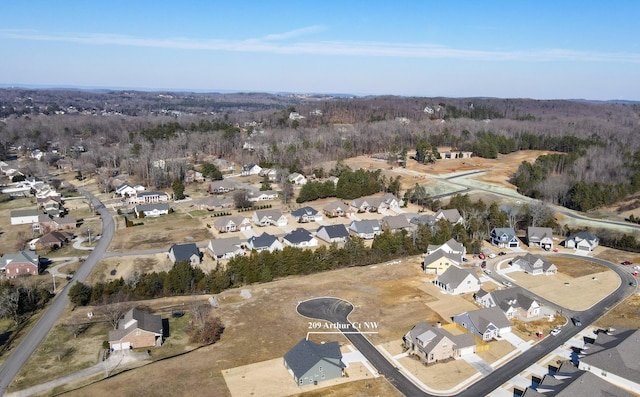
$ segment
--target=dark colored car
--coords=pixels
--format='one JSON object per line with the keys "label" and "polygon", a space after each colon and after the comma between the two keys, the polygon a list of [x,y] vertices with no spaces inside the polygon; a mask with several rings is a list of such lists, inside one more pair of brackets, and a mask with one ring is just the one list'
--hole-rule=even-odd
{"label": "dark colored car", "polygon": [[508,254],[506,252],[502,251],[501,253],[500,251],[498,255],[502,256]]}
{"label": "dark colored car", "polygon": [[578,327],[582,325],[581,322],[580,318],[578,317],[574,317],[573,316],[572,321],[576,327],[577,325]]}
{"label": "dark colored car", "polygon": [[633,263],[629,261],[625,261],[621,263],[623,264],[621,265],[629,266],[633,264]]}
{"label": "dark colored car", "polygon": [[486,260],[485,262],[484,260],[481,264],[481,268],[485,268],[487,264]]}

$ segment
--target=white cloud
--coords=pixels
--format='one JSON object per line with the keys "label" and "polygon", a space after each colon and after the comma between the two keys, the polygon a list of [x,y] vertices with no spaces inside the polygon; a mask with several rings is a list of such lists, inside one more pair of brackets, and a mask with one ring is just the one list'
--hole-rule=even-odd
{"label": "white cloud", "polygon": [[640,53],[614,53],[581,51],[566,49],[540,49],[509,51],[458,49],[440,45],[381,42],[334,41],[291,41],[295,38],[324,30],[322,26],[311,26],[291,31],[267,35],[261,38],[238,40],[232,40],[177,38],[156,39],[113,34],[50,33],[41,33],[33,31],[0,30],[0,38],[33,41],[48,41],[78,43],[90,45],[110,45],[212,51],[251,52],[260,53],[326,55],[417,58],[436,59],[452,59],[486,61],[513,61],[546,62],[560,61],[640,63]]}

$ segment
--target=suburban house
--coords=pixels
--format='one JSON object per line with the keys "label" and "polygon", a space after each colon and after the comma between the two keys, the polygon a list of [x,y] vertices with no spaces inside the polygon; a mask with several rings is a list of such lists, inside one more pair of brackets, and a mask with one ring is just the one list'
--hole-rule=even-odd
{"label": "suburban house", "polygon": [[129,197],[137,195],[138,191],[133,187],[127,184],[122,184],[118,186],[117,186],[115,190],[115,194],[120,196],[121,197]]}
{"label": "suburban house", "polygon": [[209,185],[208,192],[211,194],[222,194],[227,193],[233,191],[237,188],[236,184],[228,180],[222,179],[224,180],[220,180],[212,181]]}
{"label": "suburban house", "polygon": [[435,215],[436,222],[442,219],[446,220],[452,224],[464,224],[464,219],[461,215],[458,210],[459,209],[449,209],[439,210]]}
{"label": "suburban house", "polygon": [[150,204],[136,205],[134,208],[135,213],[137,218],[146,217],[157,217],[163,215],[168,215],[170,208],[169,204],[165,203],[157,203],[155,204]]}
{"label": "suburban house", "polygon": [[434,226],[437,221],[434,215],[426,214],[422,214],[412,217],[410,220],[410,224],[429,226],[429,227]]}
{"label": "suburban house", "polygon": [[349,229],[350,233],[358,237],[365,239],[372,239],[376,236],[382,233],[382,229],[378,220],[361,220],[357,221],[354,221],[350,224]]}
{"label": "suburban house", "polygon": [[288,222],[287,218],[283,215],[281,211],[277,209],[268,209],[264,210],[258,210],[254,212],[252,219],[255,225],[260,226],[270,226],[270,225],[282,227],[282,226],[286,226]]}
{"label": "suburban house", "polygon": [[275,200],[278,198],[278,193],[274,190],[268,190],[264,191],[250,191],[247,196],[249,201],[254,202],[266,201]]}
{"label": "suburban house", "polygon": [[43,215],[38,216],[38,222],[32,224],[33,231],[45,234],[51,231],[56,230],[62,230],[75,229],[77,226],[77,221],[75,217],[52,217],[49,215]]}
{"label": "suburban house", "polygon": [[235,171],[234,170],[234,163],[224,159],[217,158],[213,160],[213,164],[223,173],[227,173]]}
{"label": "suburban house", "polygon": [[7,278],[14,278],[22,276],[35,275],[39,274],[40,257],[34,252],[23,250],[17,253],[7,253],[0,258],[0,270],[3,271]]}
{"label": "suburban house", "polygon": [[135,308],[127,312],[122,319],[119,320],[117,329],[110,331],[108,339],[110,347],[112,351],[161,346],[164,340],[164,330],[161,316],[150,314]]}
{"label": "suburban house", "polygon": [[422,320],[403,336],[404,345],[407,349],[408,353],[419,358],[422,363],[433,363],[440,361],[459,358],[467,354],[471,354],[475,353],[475,340],[471,334],[452,335],[450,332],[440,327],[435,327],[427,324]]}
{"label": "suburban house", "polygon": [[527,242],[529,247],[538,247],[548,251],[553,249],[553,233],[552,228],[544,227],[527,227]]}
{"label": "suburban house", "polygon": [[314,247],[318,245],[318,239],[313,236],[310,232],[305,229],[301,228],[297,228],[297,229],[287,234],[283,238],[283,242],[293,247],[301,248],[305,248]]}
{"label": "suburban house", "polygon": [[272,182],[277,180],[278,172],[276,169],[272,168],[264,168],[260,171],[259,175],[262,177],[266,177],[269,181],[273,181]]}
{"label": "suburban house", "polygon": [[39,215],[45,215],[45,212],[41,210],[14,210],[10,212],[10,221],[11,225],[30,224],[39,222]]}
{"label": "suburban house", "polygon": [[557,273],[557,267],[553,264],[543,257],[535,254],[528,253],[523,256],[518,256],[514,258],[511,262],[511,266],[514,268],[518,268],[522,270],[526,273],[533,275],[538,275],[542,274],[547,275],[552,275]]}
{"label": "suburban house", "polygon": [[404,230],[409,230],[412,226],[404,215],[394,215],[392,216],[387,216],[383,217],[381,226],[383,230],[388,231],[393,233],[398,232]]}
{"label": "suburban house", "polygon": [[598,237],[591,233],[587,231],[581,231],[570,236],[566,239],[565,244],[565,248],[574,248],[577,253],[587,253],[592,251],[599,245],[599,241]]}
{"label": "suburban house", "polygon": [[338,341],[318,344],[303,338],[302,340],[284,355],[284,365],[295,381],[299,386],[312,385],[322,381],[342,377],[343,371],[346,366],[342,361],[342,355]]}
{"label": "suburban house", "polygon": [[397,210],[403,205],[403,201],[399,199],[391,193],[387,193],[384,195],[379,197],[375,196],[370,196],[354,199],[351,203],[351,207],[358,212],[379,212],[386,209],[392,209]]}
{"label": "suburban house", "polygon": [[350,206],[343,203],[339,201],[335,201],[328,204],[323,208],[323,212],[329,217],[344,217],[356,213]]}
{"label": "suburban house", "polygon": [[507,333],[511,333],[511,325],[508,319],[502,310],[498,307],[491,307],[470,311],[453,316],[453,321],[469,331],[474,335],[485,341],[497,338]]}
{"label": "suburban house", "polygon": [[463,259],[466,254],[466,249],[463,244],[458,242],[452,238],[443,244],[438,246],[439,245],[428,245],[427,250],[425,257],[437,251],[443,251],[451,255],[451,257],[455,258],[458,263],[462,263]]}
{"label": "suburban house", "polygon": [[193,170],[187,170],[185,174],[184,179],[185,183],[198,182],[204,182],[205,178],[201,172]]}
{"label": "suburban house", "polygon": [[170,200],[170,196],[165,192],[160,192],[150,191],[148,192],[141,192],[134,196],[129,198],[129,202],[133,204],[150,204],[155,203],[166,202]]}
{"label": "suburban house", "polygon": [[227,216],[218,218],[213,222],[213,226],[219,233],[223,233],[241,231],[250,230],[252,226],[248,218],[239,215],[237,216]]}
{"label": "suburban house", "polygon": [[293,184],[296,185],[303,185],[307,183],[307,178],[303,175],[299,173],[295,172],[297,173],[293,173],[288,176],[288,181]]}
{"label": "suburban house", "polygon": [[621,330],[610,333],[606,332],[599,332],[594,342],[578,356],[579,363],[577,368],[591,373],[618,387],[635,392],[636,394],[640,393],[640,363],[638,359],[640,355],[640,330]]}
{"label": "suburban house", "polygon": [[53,196],[53,197],[38,198],[37,201],[38,208],[46,211],[52,209],[63,210],[63,205],[62,198]]}
{"label": "suburban house", "polygon": [[349,237],[349,233],[346,227],[342,224],[337,224],[335,225],[328,225],[319,227],[316,233],[316,237],[328,243],[342,243],[346,242],[347,238]]}
{"label": "suburban house", "polygon": [[199,210],[205,210],[212,211],[221,210],[227,208],[233,208],[235,205],[234,201],[232,197],[222,196],[208,196],[203,198],[196,201]]}
{"label": "suburban house", "polygon": [[430,254],[425,254],[423,260],[423,264],[422,266],[425,273],[430,274],[441,274],[445,272],[449,267],[454,266],[460,266],[462,262],[459,259],[457,255],[451,254],[443,250],[437,250]]}
{"label": "suburban house", "polygon": [[513,287],[511,288],[494,290],[491,293],[481,289],[474,295],[475,302],[486,308],[491,307],[499,307],[505,314],[508,318],[517,317],[524,319],[534,318],[540,316],[540,304],[534,299],[530,297],[522,287]]}
{"label": "suburban house", "polygon": [[169,252],[169,256],[173,263],[183,261],[187,261],[193,266],[197,265],[201,263],[201,254],[198,248],[195,243],[188,243],[184,244],[174,244],[170,247]]}
{"label": "suburban house", "polygon": [[490,233],[490,241],[492,245],[502,248],[519,248],[520,243],[513,228],[493,228]]}
{"label": "suburban house", "polygon": [[270,252],[277,250],[283,250],[283,246],[277,237],[271,235],[263,232],[261,236],[253,236],[247,240],[247,245],[248,249],[253,250],[260,251],[267,250]]}
{"label": "suburban house", "polygon": [[243,165],[241,173],[242,176],[259,175],[260,172],[262,168],[259,166],[255,164],[245,164],[247,165]]}
{"label": "suburban house", "polygon": [[68,232],[60,231],[52,231],[37,239],[35,243],[35,250],[50,249],[57,249],[62,247],[66,244],[73,239],[73,234]]}
{"label": "suburban house", "polygon": [[438,287],[445,292],[455,295],[479,291],[481,283],[474,270],[463,269],[456,266],[449,266],[442,274],[438,274],[433,282]]}
{"label": "suburban house", "polygon": [[207,252],[212,258],[219,259],[230,259],[237,256],[246,254],[245,253],[242,247],[242,243],[239,237],[231,237],[229,238],[213,239],[208,242],[207,248]]}
{"label": "suburban house", "polygon": [[291,212],[291,215],[294,220],[299,223],[305,223],[322,221],[323,217],[321,213],[309,206],[306,206],[295,210]]}

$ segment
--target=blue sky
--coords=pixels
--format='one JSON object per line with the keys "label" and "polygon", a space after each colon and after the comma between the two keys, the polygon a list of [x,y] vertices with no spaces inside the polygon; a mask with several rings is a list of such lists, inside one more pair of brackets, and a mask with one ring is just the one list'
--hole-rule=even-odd
{"label": "blue sky", "polygon": [[531,97],[640,100],[640,1],[452,1],[253,1],[31,1],[27,2],[0,0],[0,84],[37,86],[166,89],[170,90],[344,93],[363,95]]}

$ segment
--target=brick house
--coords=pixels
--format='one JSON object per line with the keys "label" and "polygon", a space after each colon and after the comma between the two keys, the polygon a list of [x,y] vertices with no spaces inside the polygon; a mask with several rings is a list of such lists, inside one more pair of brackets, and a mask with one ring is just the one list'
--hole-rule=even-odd
{"label": "brick house", "polygon": [[109,332],[109,343],[112,351],[128,349],[161,346],[164,340],[164,336],[162,318],[158,315],[153,315],[134,308],[127,312],[123,318],[119,320],[118,329]]}

